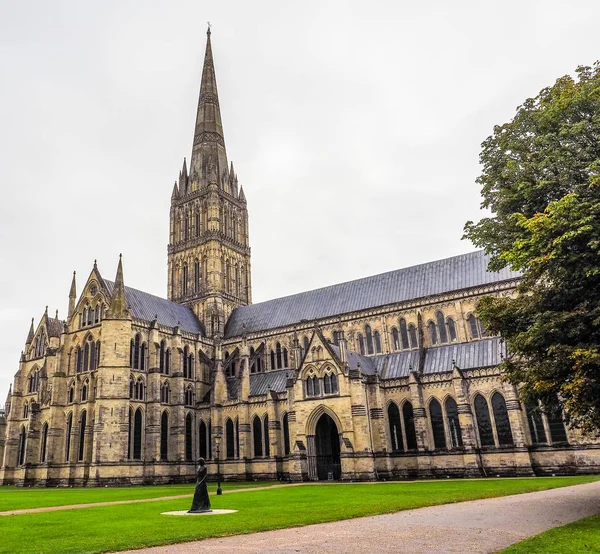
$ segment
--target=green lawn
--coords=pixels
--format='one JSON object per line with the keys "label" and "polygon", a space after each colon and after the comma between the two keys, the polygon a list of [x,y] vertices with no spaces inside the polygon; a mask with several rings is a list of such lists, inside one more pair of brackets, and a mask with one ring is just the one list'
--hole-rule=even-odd
{"label": "green lawn", "polygon": [[555,528],[520,542],[502,551],[502,554],[571,554],[600,553],[600,514],[592,517],[586,518],[564,526]]}
{"label": "green lawn", "polygon": [[[192,494],[194,490],[194,484],[187,484],[148,486],[141,486],[98,488],[27,488],[8,486],[0,487],[0,512],[12,510],[102,502],[109,502],[123,500],[132,500]],[[222,485],[223,490],[230,490],[273,485],[273,482],[229,482]],[[216,483],[209,483],[209,491],[216,491]]]}
{"label": "green lawn", "polygon": [[68,553],[103,552],[173,543],[199,539],[268,530],[391,512],[419,507],[542,490],[594,481],[599,477],[571,477],[473,480],[447,480],[443,481],[345,485],[302,486],[243,492],[211,497],[213,508],[240,510],[234,514],[208,517],[187,517],[163,516],[160,512],[189,509],[189,499],[71,510],[14,516],[0,517],[0,552],[13,554],[36,552]]}

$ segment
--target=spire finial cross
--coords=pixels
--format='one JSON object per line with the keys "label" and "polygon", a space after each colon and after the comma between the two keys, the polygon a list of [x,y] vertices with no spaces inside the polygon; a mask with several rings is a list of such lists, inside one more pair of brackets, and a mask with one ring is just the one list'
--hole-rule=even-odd
{"label": "spire finial cross", "polygon": [[207,35],[210,35],[211,33],[211,28],[212,26],[209,20],[207,23],[208,28],[207,29]]}

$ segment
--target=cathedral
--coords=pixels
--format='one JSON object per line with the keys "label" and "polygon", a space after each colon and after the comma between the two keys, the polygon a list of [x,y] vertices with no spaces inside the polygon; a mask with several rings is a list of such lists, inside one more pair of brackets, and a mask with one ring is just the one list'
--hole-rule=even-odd
{"label": "cathedral", "polygon": [[193,481],[198,457],[205,457],[211,476],[227,480],[363,480],[600,472],[600,440],[567,427],[547,406],[522,404],[516,387],[505,382],[498,368],[506,349],[498,336],[489,336],[476,314],[476,304],[483,295],[514,295],[521,276],[508,270],[488,272],[489,258],[481,250],[252,305],[248,205],[236,171],[227,160],[209,28],[190,160],[184,162],[171,194],[167,299],[129,287],[121,257],[113,281],[104,277],[95,263],[87,279],[78,286],[73,274],[66,321],[45,311],[36,326],[33,319],[0,421],[0,484],[49,486],[150,484]]}

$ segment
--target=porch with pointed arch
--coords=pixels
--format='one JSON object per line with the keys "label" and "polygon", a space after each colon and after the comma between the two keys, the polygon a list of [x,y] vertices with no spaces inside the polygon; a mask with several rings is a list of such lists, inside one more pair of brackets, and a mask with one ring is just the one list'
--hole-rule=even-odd
{"label": "porch with pointed arch", "polygon": [[310,480],[339,480],[342,474],[341,459],[341,440],[342,428],[341,423],[334,411],[322,405],[315,408],[307,420],[306,429],[307,443],[308,475]]}

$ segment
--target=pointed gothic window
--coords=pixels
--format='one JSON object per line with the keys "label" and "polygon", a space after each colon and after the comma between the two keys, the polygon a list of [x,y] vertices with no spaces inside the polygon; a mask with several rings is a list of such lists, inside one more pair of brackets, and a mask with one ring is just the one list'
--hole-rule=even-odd
{"label": "pointed gothic window", "polygon": [[276,344],[276,355],[277,369],[281,369],[282,367],[282,352],[281,345],[278,341]]}
{"label": "pointed gothic window", "polygon": [[96,305],[94,313],[94,323],[99,323],[100,317],[100,304]]}
{"label": "pointed gothic window", "polygon": [[159,351],[159,372],[161,373],[165,373],[165,355],[166,353],[165,342],[163,339],[160,344]]}
{"label": "pointed gothic window", "polygon": [[456,327],[454,320],[452,318],[448,318],[447,323],[448,330],[448,334],[450,342],[454,342],[457,340],[457,336]]}
{"label": "pointed gothic window", "polygon": [[40,454],[40,462],[45,464],[46,460],[47,449],[48,427],[48,422],[44,422],[42,429],[41,445]]}
{"label": "pointed gothic window", "polygon": [[372,354],[374,353],[373,340],[372,332],[371,328],[368,324],[365,328],[366,343],[367,349],[367,354]]}
{"label": "pointed gothic window", "polygon": [[492,406],[499,445],[501,446],[505,445],[512,446],[514,443],[507,409],[505,399],[500,393],[496,392],[492,397]]}
{"label": "pointed gothic window", "polygon": [[411,324],[408,328],[408,332],[410,340],[410,348],[413,349],[418,348],[418,344],[417,331],[415,325]]}
{"label": "pointed gothic window", "polygon": [[73,415],[71,411],[67,418],[67,422],[65,432],[65,460],[67,463],[70,459],[71,436],[72,430],[72,425]]}
{"label": "pointed gothic window", "polygon": [[429,337],[430,342],[432,346],[437,344],[438,341],[436,327],[435,323],[432,321],[430,321],[427,326]]}
{"label": "pointed gothic window", "polygon": [[185,458],[187,462],[193,460],[192,427],[192,417],[190,413],[188,413],[185,420]]}
{"label": "pointed gothic window", "polygon": [[359,353],[362,355],[366,354],[365,353],[365,348],[364,339],[362,335],[362,334],[359,333],[357,337]]}
{"label": "pointed gothic window", "polygon": [[260,418],[254,415],[252,427],[253,431],[253,437],[254,457],[262,457],[263,455],[262,425]]}
{"label": "pointed gothic window", "polygon": [[445,403],[446,415],[450,439],[450,444],[452,448],[459,448],[463,446],[462,437],[458,414],[458,407],[456,402],[452,397],[448,397]]}
{"label": "pointed gothic window", "polygon": [[18,465],[23,465],[25,461],[26,455],[26,445],[27,439],[25,426],[21,426],[21,429],[19,437],[18,460]]}
{"label": "pointed gothic window", "polygon": [[235,446],[234,425],[232,420],[228,418],[226,422],[226,458],[231,459],[235,458]]}
{"label": "pointed gothic window", "polygon": [[183,266],[182,275],[182,293],[184,296],[188,294],[188,264],[184,262]]}
{"label": "pointed gothic window", "polygon": [[480,441],[482,447],[495,445],[489,410],[487,402],[483,396],[479,394],[477,394],[474,401],[476,419]]}
{"label": "pointed gothic window", "polygon": [[160,444],[160,459],[164,461],[168,460],[168,440],[169,430],[168,413],[165,409],[161,416]]}
{"label": "pointed gothic window", "polygon": [[531,438],[532,444],[546,444],[547,440],[543,422],[542,413],[540,408],[537,404],[527,403],[526,406],[526,412]]}
{"label": "pointed gothic window", "polygon": [[204,422],[205,421],[200,421],[200,427],[198,431],[198,439],[200,447],[200,457],[206,460],[210,457],[208,453],[208,444],[210,440],[208,433],[208,428]]}
{"label": "pointed gothic window", "polygon": [[443,312],[437,310],[436,315],[437,325],[439,337],[439,343],[444,344],[448,342],[448,336],[445,324],[445,320]]}
{"label": "pointed gothic window", "polygon": [[410,450],[417,450],[417,445],[416,432],[414,418],[414,413],[413,408],[411,403],[407,401],[404,404],[402,408],[402,413],[403,417],[405,434],[406,434],[407,448]]}
{"label": "pointed gothic window", "polygon": [[374,336],[375,352],[379,354],[383,351],[382,350],[381,340],[380,333],[377,331],[374,332]]}
{"label": "pointed gothic window", "polygon": [[83,462],[85,451],[85,441],[86,419],[87,419],[86,415],[86,411],[84,410],[81,415],[80,421],[79,440],[79,451],[78,460]]}
{"label": "pointed gothic window", "polygon": [[198,259],[196,259],[194,263],[194,292],[199,294],[200,290],[200,284],[201,274],[200,263]]}
{"label": "pointed gothic window", "polygon": [[392,401],[388,407],[388,419],[391,447],[392,451],[395,452],[404,450],[399,408]]}
{"label": "pointed gothic window", "polygon": [[440,404],[436,399],[432,399],[429,405],[429,412],[435,449],[442,449],[446,448],[446,442],[442,409]]}
{"label": "pointed gothic window", "polygon": [[275,357],[275,353],[272,349],[270,352],[270,368],[272,369],[276,369]]}
{"label": "pointed gothic window", "polygon": [[403,317],[399,320],[400,330],[400,335],[401,339],[402,347],[403,350],[411,348],[410,344],[409,343],[408,331],[406,321]]}
{"label": "pointed gothic window", "polygon": [[284,414],[282,423],[284,440],[284,454],[285,456],[289,455],[291,451],[290,444],[290,439],[289,420],[288,413]]}
{"label": "pointed gothic window", "polygon": [[392,340],[392,347],[394,351],[396,351],[400,350],[400,345],[399,334],[398,330],[394,327],[391,332]]}

